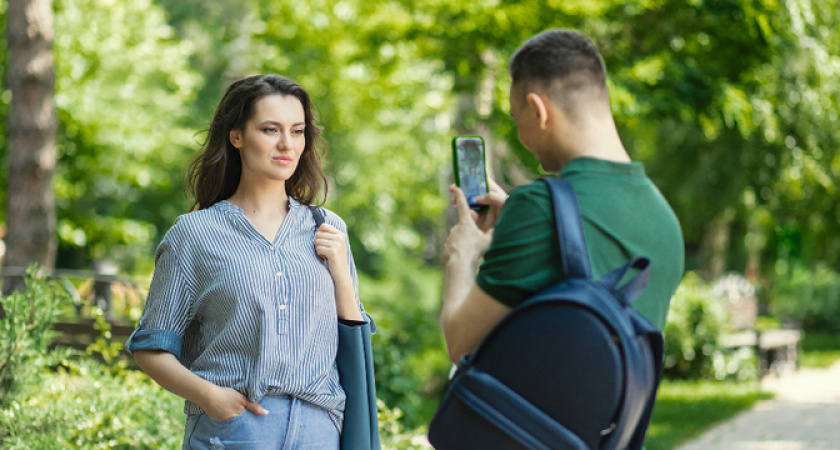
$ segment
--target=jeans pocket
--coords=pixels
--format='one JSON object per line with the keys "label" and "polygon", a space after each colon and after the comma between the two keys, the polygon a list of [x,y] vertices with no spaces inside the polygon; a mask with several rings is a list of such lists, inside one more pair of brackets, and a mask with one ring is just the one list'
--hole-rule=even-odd
{"label": "jeans pocket", "polygon": [[255,429],[253,423],[250,419],[254,416],[246,409],[237,415],[231,418],[223,420],[215,420],[205,413],[199,415],[198,423],[190,439],[191,448],[207,450],[249,450],[260,447],[253,437]]}
{"label": "jeans pocket", "polygon": [[235,416],[227,419],[221,420],[216,420],[211,418],[206,412],[202,414],[209,424],[216,427],[225,427],[230,425],[238,421],[243,419],[248,411],[246,407],[245,409]]}

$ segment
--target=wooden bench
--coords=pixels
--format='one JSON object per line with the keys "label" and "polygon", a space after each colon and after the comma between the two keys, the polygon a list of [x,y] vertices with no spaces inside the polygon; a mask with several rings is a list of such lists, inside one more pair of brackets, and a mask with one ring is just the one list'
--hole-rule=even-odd
{"label": "wooden bench", "polygon": [[721,345],[726,348],[752,348],[757,356],[759,376],[764,376],[771,373],[778,375],[784,372],[797,370],[799,366],[800,343],[802,338],[802,332],[797,329],[774,329],[761,331],[756,329],[756,323],[758,316],[758,306],[754,286],[746,279],[738,275],[730,274],[717,281],[714,286],[714,291],[723,299],[724,305],[729,314],[731,331],[721,337]]}
{"label": "wooden bench", "polygon": [[[96,341],[103,333],[96,328],[94,319],[85,319],[69,320],[65,319],[54,326],[54,329],[60,333],[59,337],[55,340],[55,344],[67,346],[81,350],[85,350],[87,346]],[[109,321],[111,327],[109,336],[106,340],[110,342],[118,341],[123,342],[129,337],[134,327],[129,321]]]}
{"label": "wooden bench", "polygon": [[[84,351],[93,343],[98,339],[103,336],[101,330],[97,329],[94,319],[65,319],[55,324],[54,329],[59,332],[59,336],[53,341],[53,346],[64,346],[73,348],[77,350]],[[113,321],[109,321],[110,327],[110,331],[107,335],[106,339],[107,343],[116,342],[124,343],[134,330],[133,324],[128,321]],[[119,358],[126,360],[131,368],[136,368],[136,364],[132,356],[123,348]]]}

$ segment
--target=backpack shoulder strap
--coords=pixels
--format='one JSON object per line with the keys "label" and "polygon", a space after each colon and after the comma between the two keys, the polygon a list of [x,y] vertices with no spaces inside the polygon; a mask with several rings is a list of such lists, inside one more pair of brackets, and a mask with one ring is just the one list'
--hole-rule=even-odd
{"label": "backpack shoulder strap", "polygon": [[591,278],[591,268],[586,245],[577,198],[571,185],[567,180],[557,177],[548,177],[539,179],[548,186],[554,209],[554,214],[561,258],[564,274],[569,277]]}
{"label": "backpack shoulder strap", "polygon": [[[575,193],[569,181],[558,177],[548,177],[539,179],[548,186],[553,205],[559,246],[563,268],[567,277],[580,277],[592,279],[591,268],[584,236],[579,207]],[[653,388],[649,394],[640,420],[631,437],[627,449],[642,449],[663,369],[663,338],[661,333],[636,313],[631,315],[636,334],[646,337],[652,351]],[[647,283],[650,269],[648,258],[640,257],[632,260],[623,267],[605,276],[599,283],[611,291],[623,307],[627,307],[644,289]],[[616,286],[630,268],[640,270],[640,274],[620,288]]]}
{"label": "backpack shoulder strap", "polygon": [[316,231],[325,221],[326,217],[324,209],[320,207],[311,207],[310,209],[314,220],[316,225],[314,226]]}

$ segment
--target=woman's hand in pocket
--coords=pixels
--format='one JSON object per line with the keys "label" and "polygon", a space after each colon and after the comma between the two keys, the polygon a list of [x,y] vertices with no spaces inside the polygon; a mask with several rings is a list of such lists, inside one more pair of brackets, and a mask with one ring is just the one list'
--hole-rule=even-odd
{"label": "woman's hand in pocket", "polygon": [[204,405],[199,405],[211,419],[218,421],[222,421],[231,419],[237,416],[247,409],[259,415],[265,415],[269,412],[261,407],[259,403],[250,401],[246,396],[231,388],[216,386],[207,397]]}

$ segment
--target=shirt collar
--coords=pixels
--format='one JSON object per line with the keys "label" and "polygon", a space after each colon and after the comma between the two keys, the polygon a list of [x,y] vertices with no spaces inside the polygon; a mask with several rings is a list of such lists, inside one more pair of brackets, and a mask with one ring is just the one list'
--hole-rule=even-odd
{"label": "shirt collar", "polygon": [[217,208],[222,211],[227,212],[242,213],[242,209],[227,200],[221,200],[213,205],[212,208]]}
{"label": "shirt collar", "polygon": [[[218,208],[219,210],[224,212],[243,213],[242,209],[225,199],[218,202],[211,206],[211,208]],[[300,202],[292,197],[290,197],[289,200],[290,208],[297,208],[303,206]]]}

